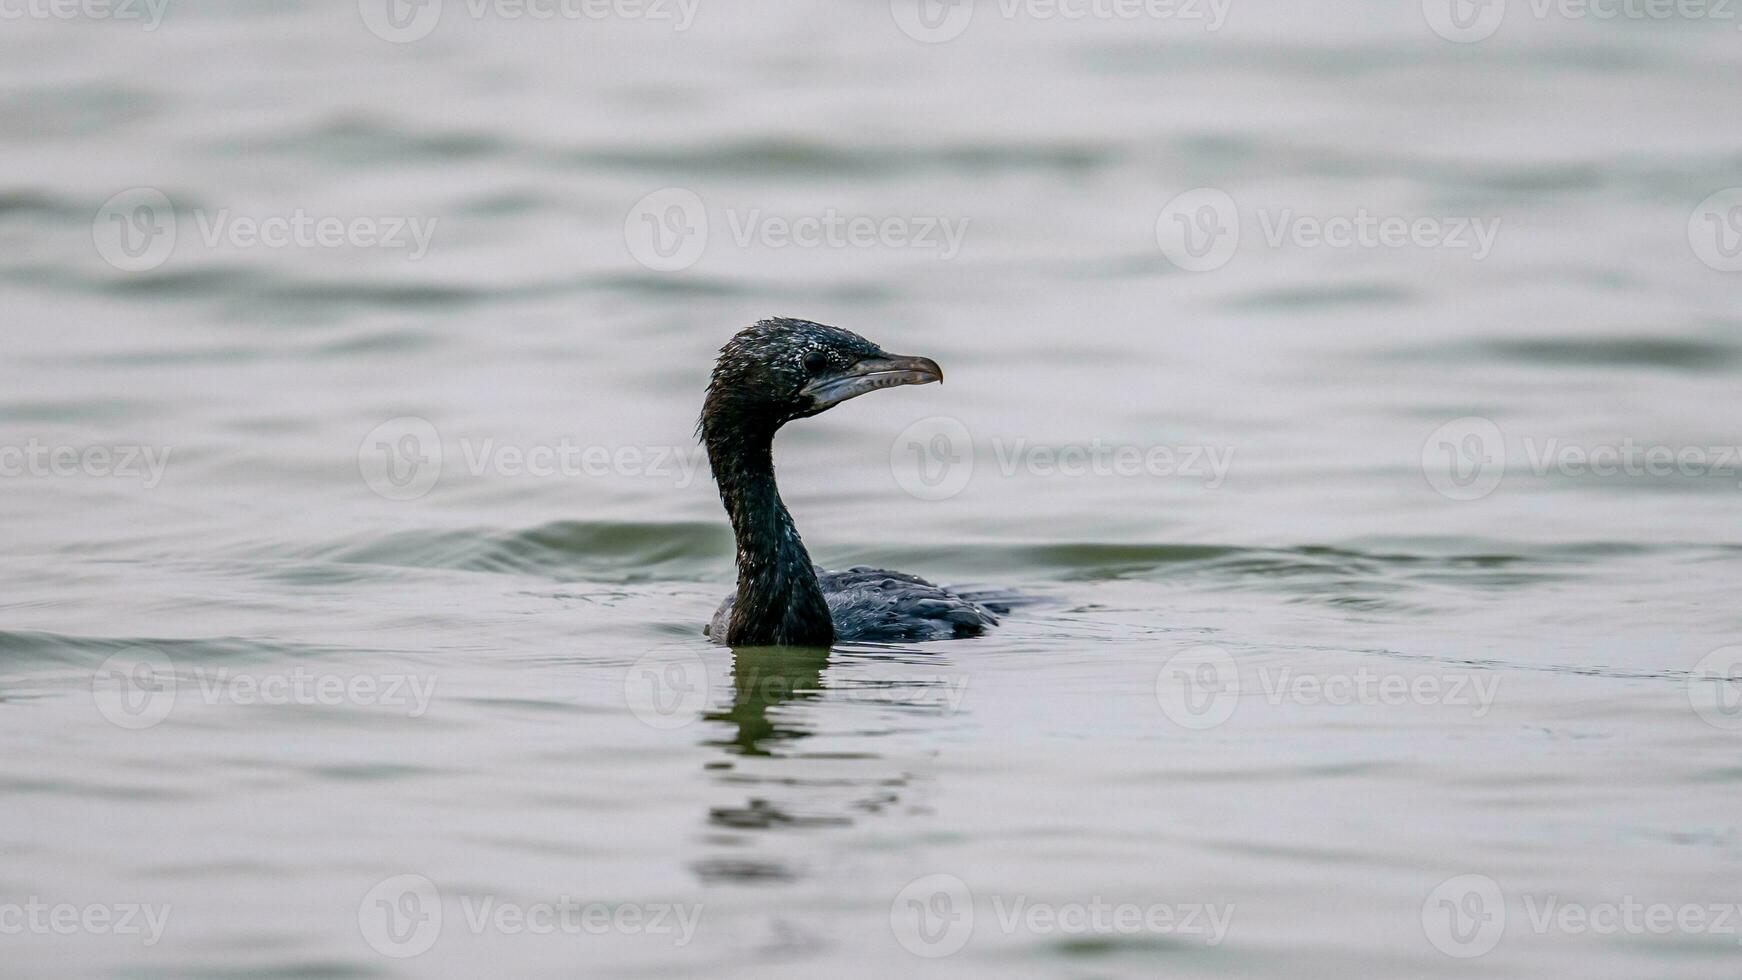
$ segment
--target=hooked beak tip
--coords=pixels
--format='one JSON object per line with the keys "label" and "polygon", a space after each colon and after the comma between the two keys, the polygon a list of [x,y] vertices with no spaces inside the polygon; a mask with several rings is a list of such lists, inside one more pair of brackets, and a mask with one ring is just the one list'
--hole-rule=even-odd
{"label": "hooked beak tip", "polygon": [[942,368],[931,358],[914,356],[916,357],[900,357],[888,359],[895,365],[895,370],[910,371],[919,378],[911,383],[923,384],[932,382],[943,383],[944,375]]}

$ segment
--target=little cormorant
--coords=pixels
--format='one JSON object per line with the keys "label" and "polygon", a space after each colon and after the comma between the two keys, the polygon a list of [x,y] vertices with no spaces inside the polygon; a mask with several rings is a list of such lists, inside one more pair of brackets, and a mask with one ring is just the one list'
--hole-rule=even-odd
{"label": "little cormorant", "polygon": [[777,491],[772,454],[773,435],[785,422],[810,417],[866,392],[893,386],[942,382],[942,369],[930,358],[892,355],[851,331],[803,320],[774,318],[761,321],[735,335],[721,350],[707,389],[699,429],[736,541],[737,590],[721,604],[705,632],[714,640],[736,646],[827,646],[839,641],[901,642],[971,636],[998,622],[993,608],[909,574],[860,566],[834,573],[814,566]]}

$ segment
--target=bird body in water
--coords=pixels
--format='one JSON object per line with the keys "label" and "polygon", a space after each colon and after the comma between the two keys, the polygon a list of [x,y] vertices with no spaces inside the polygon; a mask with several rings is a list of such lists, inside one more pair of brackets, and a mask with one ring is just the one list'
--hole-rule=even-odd
{"label": "bird body in water", "polygon": [[737,590],[722,603],[705,632],[714,640],[736,646],[827,646],[839,641],[902,642],[972,636],[997,623],[995,607],[904,573],[864,567],[828,572],[813,565],[776,488],[772,452],[773,436],[784,423],[812,416],[859,395],[882,388],[942,381],[942,369],[930,358],[892,355],[851,331],[802,320],[773,317],[738,332],[722,349],[709,383],[699,429],[736,541]]}

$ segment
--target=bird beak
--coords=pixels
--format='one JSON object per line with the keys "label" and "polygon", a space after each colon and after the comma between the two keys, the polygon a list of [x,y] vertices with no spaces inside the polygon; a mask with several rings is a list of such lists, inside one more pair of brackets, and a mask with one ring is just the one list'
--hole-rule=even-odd
{"label": "bird beak", "polygon": [[943,372],[936,362],[927,357],[888,355],[864,358],[845,370],[813,380],[800,390],[812,399],[815,411],[821,411],[870,391],[894,386],[923,384],[943,381]]}

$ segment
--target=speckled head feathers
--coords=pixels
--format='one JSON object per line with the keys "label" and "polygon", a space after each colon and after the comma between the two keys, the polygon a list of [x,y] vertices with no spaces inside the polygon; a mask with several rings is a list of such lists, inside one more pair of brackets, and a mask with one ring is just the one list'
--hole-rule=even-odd
{"label": "speckled head feathers", "polygon": [[844,371],[866,359],[886,356],[882,348],[851,331],[806,320],[777,317],[762,320],[739,332],[722,348],[710,380],[702,418],[701,430],[708,430],[710,416],[733,416],[735,422],[768,424],[773,427],[821,410],[804,391],[818,374]]}

